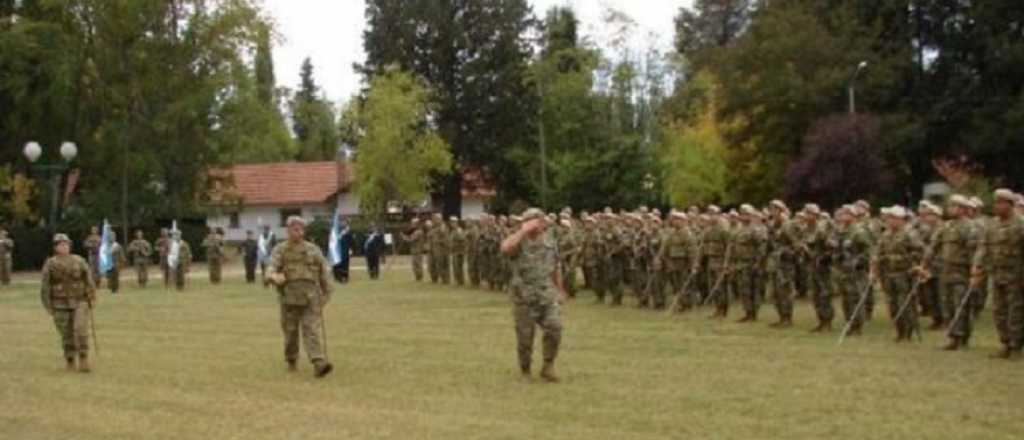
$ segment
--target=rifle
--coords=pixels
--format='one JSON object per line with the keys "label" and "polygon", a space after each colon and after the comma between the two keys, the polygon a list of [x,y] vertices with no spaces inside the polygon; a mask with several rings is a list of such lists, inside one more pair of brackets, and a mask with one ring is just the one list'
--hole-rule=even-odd
{"label": "rifle", "polygon": [[861,311],[866,304],[866,301],[868,297],[868,293],[873,284],[870,278],[860,293],[859,301],[850,318],[845,325],[843,330],[840,335],[836,346],[841,346],[849,332],[856,317],[860,315]]}
{"label": "rifle", "polygon": [[732,243],[731,240],[728,246],[727,246],[723,270],[708,296],[700,303],[700,306],[704,306],[712,299],[717,296],[717,293],[721,290],[720,287],[725,278],[728,273],[730,265],[729,265],[731,258]]}
{"label": "rifle", "polygon": [[949,328],[946,335],[952,337],[951,333],[955,328],[958,321],[965,307],[976,288],[972,284],[969,288],[961,301],[953,318],[949,324]]}

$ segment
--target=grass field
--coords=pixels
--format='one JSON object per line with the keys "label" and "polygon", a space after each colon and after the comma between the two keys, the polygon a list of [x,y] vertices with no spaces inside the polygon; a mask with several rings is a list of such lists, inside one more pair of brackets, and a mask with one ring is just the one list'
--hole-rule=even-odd
{"label": "grass field", "polygon": [[327,313],[328,342],[335,373],[323,380],[313,379],[308,362],[295,374],[286,373],[274,294],[242,283],[236,271],[218,288],[196,279],[186,293],[165,292],[162,286],[139,290],[129,281],[123,294],[113,297],[104,292],[96,316],[101,351],[92,374],[64,373],[55,330],[39,303],[36,276],[28,274],[0,293],[0,439],[466,439],[778,438],[1017,439],[1024,437],[1024,362],[991,361],[986,355],[997,348],[990,318],[982,319],[971,350],[954,354],[937,351],[942,335],[926,331],[924,343],[894,345],[888,320],[875,318],[864,335],[836,348],[836,336],[808,335],[813,320],[809,303],[798,303],[797,328],[783,332],[766,328],[774,313],[768,308],[755,326],[706,320],[707,310],[677,318],[627,307],[617,309],[593,305],[589,293],[566,307],[564,344],[558,367],[564,383],[554,385],[520,380],[516,365],[510,308],[504,295],[413,283],[406,267],[395,267],[379,282],[366,281],[365,273],[356,270],[354,283],[339,287]]}

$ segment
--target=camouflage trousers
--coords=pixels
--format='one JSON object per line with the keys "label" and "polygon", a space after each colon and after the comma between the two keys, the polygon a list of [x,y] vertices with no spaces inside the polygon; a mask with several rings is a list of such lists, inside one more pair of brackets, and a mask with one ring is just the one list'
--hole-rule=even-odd
{"label": "camouflage trousers", "polygon": [[576,268],[572,265],[570,261],[563,261],[562,266],[563,270],[562,275],[562,279],[566,292],[569,297],[575,297],[577,290],[577,277]]}
{"label": "camouflage trousers", "polygon": [[108,286],[112,293],[116,293],[119,291],[120,281],[120,270],[115,265],[106,275]]}
{"label": "camouflage trousers", "polygon": [[8,256],[0,258],[0,284],[5,286],[10,284],[11,280],[12,268],[12,259]]}
{"label": "camouflage trousers", "polygon": [[850,331],[858,331],[862,328],[865,317],[865,309],[856,310],[862,299],[867,299],[862,297],[867,294],[868,280],[865,272],[861,270],[833,270],[831,278],[831,284],[834,294],[840,298],[845,321],[849,323]]}
{"label": "camouflage trousers", "polygon": [[284,356],[287,362],[295,362],[299,355],[299,342],[300,334],[307,355],[312,363],[316,364],[323,361],[325,357],[322,341],[321,329],[322,329],[320,310],[317,306],[301,305],[281,305],[281,326],[284,337]]}
{"label": "camouflage trousers", "polygon": [[449,255],[445,254],[441,255],[435,255],[432,259],[434,262],[438,280],[444,284],[451,284],[451,263]]}
{"label": "camouflage trousers", "polygon": [[99,267],[99,259],[98,254],[94,255],[90,253],[88,256],[88,263],[91,270],[94,282],[98,288],[100,284],[102,279],[100,276]]}
{"label": "camouflage trousers", "polygon": [[719,310],[727,310],[730,304],[731,286],[732,281],[726,273],[724,265],[720,264],[709,264],[706,270],[706,274],[709,285],[707,295],[708,295],[703,301],[709,303],[713,302]]}
{"label": "camouflage trousers", "polygon": [[886,276],[882,281],[884,290],[887,296],[890,316],[900,335],[910,337],[913,331],[918,328],[918,311],[914,304],[908,305],[898,320],[896,320],[896,316],[903,304],[908,301],[908,296],[912,293],[913,285],[913,280],[911,275],[904,273]]}
{"label": "camouflage trousers", "polygon": [[612,305],[621,305],[623,297],[623,279],[626,266],[625,261],[619,258],[614,257],[607,260],[604,268],[603,277],[606,291],[611,295],[612,301]]}
{"label": "camouflage trousers", "polygon": [[665,282],[663,286],[669,290],[669,294],[673,299],[673,307],[672,312],[678,312],[691,309],[693,305],[692,289],[688,286],[684,286],[687,281],[688,274],[686,270],[677,269],[667,271],[663,273]]}
{"label": "camouflage trousers", "polygon": [[597,265],[583,266],[584,277],[588,286],[595,294],[598,301],[603,301],[606,294],[605,284],[603,279],[601,267]]}
{"label": "camouflage trousers", "polygon": [[794,283],[796,278],[795,268],[793,264],[784,262],[778,262],[775,269],[769,272],[768,282],[772,295],[775,307],[780,319],[791,319],[793,315],[793,294],[795,287]]}
{"label": "camouflage trousers", "polygon": [[208,266],[209,274],[209,279],[212,284],[220,284],[222,277],[222,264],[218,259],[214,259],[209,262]]}
{"label": "camouflage trousers", "polygon": [[1020,349],[1024,340],[1024,292],[1022,282],[993,283],[991,294],[993,301],[993,318],[1001,343],[1005,346],[1016,349]]}
{"label": "camouflage trousers", "polygon": [[176,268],[169,269],[173,274],[174,278],[175,288],[180,291],[184,289],[186,284],[188,269],[182,263]]}
{"label": "camouflage trousers", "polygon": [[808,275],[806,288],[814,307],[816,315],[820,323],[831,323],[834,318],[834,311],[832,301],[832,292],[828,283],[828,270],[819,266],[820,267],[806,268]]}
{"label": "camouflage trousers", "polygon": [[759,291],[757,285],[756,269],[747,264],[739,264],[733,271],[730,277],[730,286],[736,297],[741,303],[746,314],[751,317],[756,317],[760,308],[760,304]]}
{"label": "camouflage trousers", "polygon": [[134,265],[136,274],[138,286],[143,287],[147,286],[148,280],[148,266],[144,263],[138,263]]}
{"label": "camouflage trousers", "polygon": [[562,334],[562,325],[559,305],[555,303],[548,304],[536,303],[516,303],[513,307],[513,313],[517,343],[517,354],[520,367],[524,370],[528,370],[531,364],[536,328],[540,327],[543,333],[542,341],[543,345],[543,361],[548,362],[554,362],[558,355]]}
{"label": "camouflage trousers", "polygon": [[994,289],[994,284],[991,277],[984,276],[981,281],[979,286],[973,294],[970,301],[970,309],[974,316],[975,320],[985,308],[988,300],[989,292]]}
{"label": "camouflage trousers", "polygon": [[[948,280],[940,278],[940,291],[943,301],[943,313],[944,322],[949,323],[950,332],[950,336],[963,339],[965,341],[969,339],[971,335],[973,327],[973,314],[971,313],[969,301],[965,304],[964,301],[969,293],[973,294],[968,288],[966,280]],[[961,304],[965,305],[957,316],[957,311],[961,309]],[[954,315],[958,318],[954,321]]]}
{"label": "camouflage trousers", "polygon": [[455,254],[451,256],[451,263],[453,276],[455,283],[459,286],[463,286],[465,283],[465,256],[461,254]]}
{"label": "camouflage trousers", "polygon": [[649,274],[648,287],[648,296],[654,309],[660,310],[665,308],[667,306],[665,288],[668,281],[666,272],[660,271],[655,271]]}
{"label": "camouflage trousers", "polygon": [[428,253],[426,257],[427,268],[429,277],[431,282],[436,284],[439,280],[439,272],[437,266],[437,258],[432,254]]}
{"label": "camouflage trousers", "polygon": [[412,261],[412,269],[415,281],[421,281],[423,278],[423,254],[414,252],[411,257]]}
{"label": "camouflage trousers", "polygon": [[938,323],[943,323],[943,311],[942,302],[939,295],[938,282],[934,277],[920,284],[918,288],[918,299],[920,308],[923,314],[932,318],[933,322]]}
{"label": "camouflage trousers", "polygon": [[475,253],[468,255],[467,262],[467,269],[469,282],[472,287],[479,287],[481,281],[480,264],[480,255]]}
{"label": "camouflage trousers", "polygon": [[171,279],[172,279],[169,266],[167,262],[166,256],[161,256],[160,260],[161,260],[159,265],[163,280],[164,286],[166,289],[171,283]]}
{"label": "camouflage trousers", "polygon": [[53,320],[59,336],[60,334],[64,357],[67,359],[73,358],[77,355],[87,355],[89,348],[89,307],[83,302],[77,308],[71,309],[54,309],[53,314]]}

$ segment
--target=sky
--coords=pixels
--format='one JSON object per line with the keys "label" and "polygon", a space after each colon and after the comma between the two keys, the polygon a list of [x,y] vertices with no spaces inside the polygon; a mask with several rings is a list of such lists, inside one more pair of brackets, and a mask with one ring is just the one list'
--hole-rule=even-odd
{"label": "sky", "polygon": [[[315,79],[331,101],[343,102],[359,90],[361,77],[351,67],[363,61],[362,36],[365,27],[364,0],[264,0],[265,7],[277,25],[281,40],[276,43],[274,52],[275,74],[278,85],[296,89],[299,79],[299,68],[304,58],[311,57],[314,67]],[[658,45],[666,51],[670,49],[673,36],[673,19],[680,7],[690,5],[693,0],[529,0],[538,16],[542,17],[548,8],[558,5],[568,5],[574,8],[582,24],[583,36],[599,43],[605,40],[607,30],[599,25],[606,6],[624,12],[636,21],[638,40]]]}

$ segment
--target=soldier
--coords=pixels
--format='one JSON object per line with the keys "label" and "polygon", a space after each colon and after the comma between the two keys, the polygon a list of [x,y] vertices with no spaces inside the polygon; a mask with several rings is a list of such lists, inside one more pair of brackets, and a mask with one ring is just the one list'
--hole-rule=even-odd
{"label": "soldier", "polygon": [[788,218],[789,209],[781,200],[773,200],[768,207],[772,214],[772,221],[769,227],[770,241],[770,255],[767,266],[769,289],[772,293],[779,321],[771,325],[775,328],[787,328],[792,326],[793,308],[793,293],[795,286],[796,273],[794,268],[796,261],[796,248],[800,240],[798,228],[794,221]]}
{"label": "soldier", "polygon": [[169,270],[173,277],[176,289],[180,292],[184,290],[193,257],[189,243],[181,237],[181,231],[175,230],[171,235],[170,251],[168,256],[169,262]]}
{"label": "soldier", "polygon": [[828,285],[827,238],[827,229],[820,221],[822,217],[822,212],[816,204],[807,204],[804,210],[804,228],[800,248],[807,264],[805,274],[808,276],[806,286],[814,307],[819,324],[811,332],[824,332],[831,331],[834,314],[831,297],[831,291]]}
{"label": "soldier", "polygon": [[144,235],[142,230],[137,230],[135,239],[128,245],[128,252],[132,264],[135,269],[137,277],[137,283],[140,288],[145,288],[148,281],[148,266],[152,253],[152,247],[149,242],[145,240]]}
{"label": "soldier", "polygon": [[92,275],[92,269],[81,257],[71,254],[71,240],[64,234],[56,234],[54,238],[55,255],[47,259],[42,269],[41,300],[46,311],[52,316],[58,333],[61,337],[64,357],[66,361],[66,370],[72,371],[76,370],[76,357],[78,371],[85,373],[90,371],[88,359],[91,310],[96,305],[96,295]]}
{"label": "soldier", "polygon": [[277,238],[275,233],[271,229],[269,225],[264,225],[263,230],[258,240],[260,265],[261,271],[261,279],[266,281],[266,269],[270,261],[270,257],[271,251],[277,246]]}
{"label": "soldier", "polygon": [[605,267],[603,263],[605,254],[600,228],[597,223],[597,219],[601,217],[601,214],[594,214],[593,216],[585,218],[585,231],[581,248],[582,263],[584,275],[586,283],[595,294],[596,298],[596,303],[603,304],[606,292],[605,288],[606,282],[604,278],[604,269]]}
{"label": "soldier", "polygon": [[722,319],[727,316],[730,298],[729,285],[726,279],[731,259],[732,246],[730,245],[731,237],[728,224],[717,206],[712,205],[707,209],[710,218],[703,241],[701,255],[706,261],[707,273],[709,285],[708,298],[703,301],[715,300],[716,310],[711,319]]}
{"label": "soldier", "polygon": [[621,306],[623,297],[622,285],[624,281],[624,273],[628,264],[627,257],[628,243],[624,242],[625,233],[619,224],[625,219],[615,214],[607,214],[608,220],[605,224],[601,239],[606,253],[605,257],[604,271],[607,291],[611,294],[611,306]]}
{"label": "soldier", "polygon": [[0,285],[5,286],[9,285],[11,281],[12,267],[12,257],[14,246],[13,240],[8,237],[8,232],[4,229],[0,227]]}
{"label": "soldier", "polygon": [[409,243],[412,262],[412,267],[414,278],[417,282],[422,281],[423,275],[423,271],[424,237],[423,229],[421,228],[419,219],[415,218],[412,220],[410,229],[401,235],[404,240]]}
{"label": "soldier", "polygon": [[467,235],[459,223],[459,219],[453,216],[449,220],[451,227],[451,231],[449,235],[451,262],[452,270],[455,282],[460,287],[465,284],[465,258],[467,253],[468,241]]}
{"label": "soldier", "polygon": [[255,272],[259,257],[259,247],[252,230],[246,230],[246,240],[240,245],[239,250],[243,257],[243,261],[245,273],[246,282],[250,284],[255,283]]}
{"label": "soldier", "polygon": [[170,247],[169,231],[165,228],[161,228],[160,233],[160,238],[155,243],[158,255],[160,268],[163,279],[165,289],[170,285],[171,277],[167,259]]}
{"label": "soldier", "polygon": [[[938,280],[934,277],[920,283],[918,295],[922,312],[931,317],[933,322],[929,330],[938,330],[944,326],[942,304],[938,287]],[[926,250],[934,245],[931,240],[935,231],[941,227],[943,212],[942,208],[928,201],[922,201],[919,206],[919,219],[915,225],[915,233],[922,239]]]}
{"label": "soldier", "polygon": [[314,367],[314,377],[321,378],[333,371],[333,366],[327,359],[323,345],[324,331],[322,309],[329,302],[331,295],[331,286],[328,280],[328,274],[331,270],[319,247],[304,238],[306,222],[301,217],[291,216],[286,220],[288,239],[273,249],[270,264],[271,269],[269,278],[278,290],[281,315],[281,326],[284,336],[284,355],[289,371],[297,371],[296,363],[299,353],[299,343],[300,331],[306,353]]}
{"label": "soldier", "polygon": [[92,279],[98,286],[101,281],[99,270],[99,252],[102,241],[98,227],[91,227],[90,233],[84,241],[83,246],[86,251],[89,265],[92,271]]}
{"label": "soldier", "polygon": [[467,243],[467,268],[470,286],[474,288],[479,288],[481,279],[480,272],[481,248],[481,236],[478,219],[472,219],[468,222],[466,231]]}
{"label": "soldier", "polygon": [[674,298],[670,312],[677,313],[689,310],[694,305],[689,285],[692,281],[692,270],[695,248],[692,247],[693,235],[686,225],[687,215],[681,212],[672,212],[669,216],[669,226],[662,241],[654,262],[655,268],[663,273],[670,291],[670,295]]}
{"label": "soldier", "polygon": [[986,274],[991,281],[992,296],[994,303],[993,318],[1003,349],[992,356],[1007,359],[1019,356],[1024,338],[1024,256],[1024,220],[1014,214],[1014,205],[1018,196],[1008,189],[997,189],[995,193],[993,212],[996,217],[984,233],[973,259],[973,265],[970,290],[985,289],[984,280]]}
{"label": "soldier", "polygon": [[223,242],[216,229],[210,228],[208,235],[203,239],[202,246],[205,248],[208,266],[209,278],[210,282],[215,285],[220,283],[221,279],[223,251]]}
{"label": "soldier", "polygon": [[111,259],[111,266],[109,270],[105,275],[108,280],[108,286],[113,294],[118,294],[120,282],[120,271],[126,264],[126,257],[123,249],[117,241],[117,233],[111,230],[108,235]]}
{"label": "soldier", "polygon": [[[971,298],[969,306],[974,320],[977,320],[987,303],[988,294],[993,288],[986,272],[982,271],[979,280],[979,286],[975,291]],[[982,214],[985,204],[979,197],[974,196],[969,199],[971,206],[969,207],[967,216],[974,225],[980,241],[989,227],[991,223],[989,218]]]}
{"label": "soldier", "polygon": [[866,294],[870,282],[866,275],[870,263],[872,247],[870,236],[863,225],[856,221],[855,206],[847,205],[837,211],[835,217],[838,226],[831,233],[827,244],[834,257],[831,269],[831,288],[841,300],[844,317],[849,326],[849,335],[860,335],[865,311],[857,309]]}
{"label": "soldier", "polygon": [[560,304],[566,300],[566,295],[558,272],[555,239],[547,229],[548,223],[540,209],[531,208],[524,213],[522,226],[501,243],[501,252],[510,258],[513,263],[511,294],[517,341],[517,350],[521,372],[524,377],[530,377],[534,336],[536,327],[540,327],[543,332],[543,355],[544,363],[540,376],[543,380],[554,383],[560,381],[553,366],[557,357],[562,335],[562,325],[560,315]]}
{"label": "soldier", "polygon": [[566,292],[570,298],[575,298],[577,286],[576,285],[576,269],[578,262],[579,250],[579,238],[578,229],[574,227],[571,218],[568,214],[563,213],[556,234],[558,242],[559,263]]}
{"label": "soldier", "polygon": [[918,327],[917,320],[918,315],[916,307],[912,304],[908,305],[897,318],[903,305],[912,300],[909,296],[913,294],[913,262],[918,260],[924,247],[922,241],[907,224],[909,214],[906,209],[900,206],[894,206],[881,211],[887,223],[887,228],[880,238],[874,252],[872,268],[872,278],[879,280],[888,298],[890,314],[898,333],[896,341],[910,340],[913,333]]}
{"label": "soldier", "polygon": [[440,215],[435,214],[430,221],[427,222],[427,248],[429,255],[428,259],[429,273],[432,283],[437,284],[441,279],[442,250],[441,235],[441,231],[442,223]]}
{"label": "soldier", "polygon": [[921,266],[916,269],[923,279],[929,278],[938,271],[940,293],[943,300],[943,320],[950,325],[950,342],[943,348],[950,351],[965,348],[968,344],[972,328],[972,315],[969,309],[965,310],[973,290],[968,289],[971,261],[977,246],[977,232],[973,223],[966,216],[971,203],[963,196],[956,194],[949,198],[951,219],[935,232],[931,240],[934,245],[925,253]]}
{"label": "soldier", "polygon": [[746,315],[736,322],[742,323],[756,322],[760,305],[759,292],[756,286],[767,252],[767,231],[761,223],[760,214],[752,205],[742,205],[740,209],[740,219],[742,224],[736,228],[731,237],[732,252],[731,256],[732,260],[728,269],[732,290],[741,301]]}

